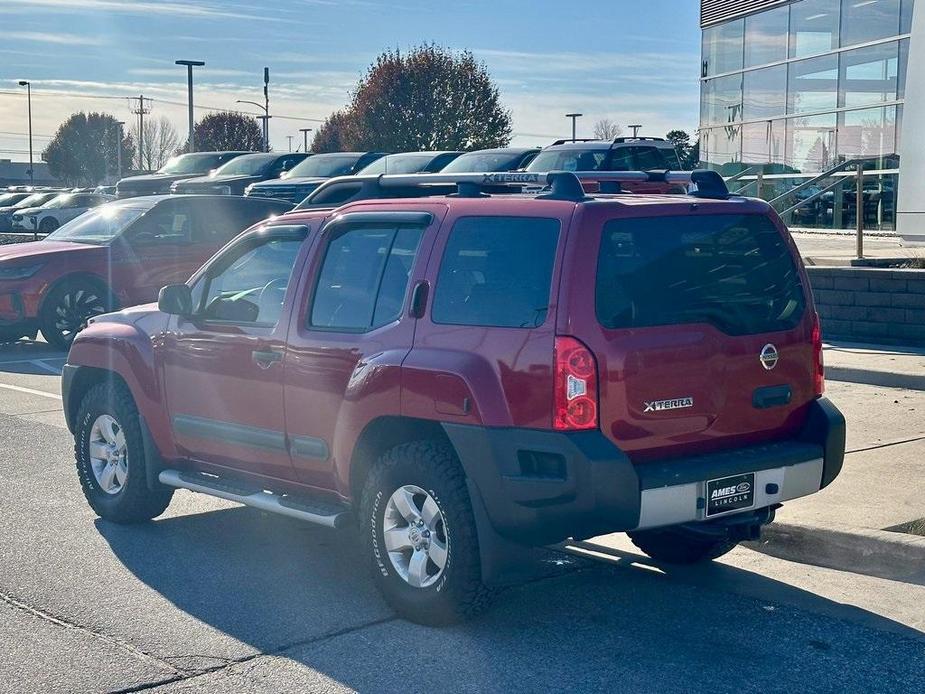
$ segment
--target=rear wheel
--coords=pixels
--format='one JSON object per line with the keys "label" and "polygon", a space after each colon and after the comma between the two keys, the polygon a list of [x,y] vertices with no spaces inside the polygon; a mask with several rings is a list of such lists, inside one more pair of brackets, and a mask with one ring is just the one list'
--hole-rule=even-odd
{"label": "rear wheel", "polygon": [[116,381],[108,381],[92,387],[81,402],[75,428],[75,457],[79,479],[86,499],[95,512],[104,519],[118,523],[135,523],[149,520],[163,513],[172,498],[173,488],[163,487],[152,491],[147,484],[146,461],[137,410],[130,394],[124,385]]}
{"label": "rear wheel", "polygon": [[110,291],[99,284],[85,279],[75,279],[66,281],[54,288],[45,299],[40,314],[40,324],[42,333],[49,344],[59,349],[67,350],[78,332],[85,327],[89,318],[116,309],[116,303]]}
{"label": "rear wheel", "polygon": [[653,559],[673,564],[692,564],[717,558],[727,553],[736,547],[739,542],[724,535],[719,536],[702,534],[684,527],[669,527],[649,530],[627,533],[635,545]]}
{"label": "rear wheel", "polygon": [[464,475],[451,448],[445,443],[434,441],[417,441],[396,446],[381,456],[366,481],[361,502],[361,529],[376,582],[388,603],[403,617],[421,624],[444,625],[470,617],[487,606],[490,591],[483,585],[476,528]]}
{"label": "rear wheel", "polygon": [[51,217],[43,219],[39,226],[39,231],[43,233],[50,233],[56,230],[60,225],[57,219]]}

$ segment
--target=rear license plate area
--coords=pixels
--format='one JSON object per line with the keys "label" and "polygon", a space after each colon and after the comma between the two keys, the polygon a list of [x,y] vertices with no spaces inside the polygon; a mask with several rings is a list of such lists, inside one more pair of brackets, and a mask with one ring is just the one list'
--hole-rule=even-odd
{"label": "rear license plate area", "polygon": [[745,473],[727,477],[709,480],[706,485],[707,500],[706,505],[706,516],[709,517],[732,511],[751,508],[755,502],[755,473]]}

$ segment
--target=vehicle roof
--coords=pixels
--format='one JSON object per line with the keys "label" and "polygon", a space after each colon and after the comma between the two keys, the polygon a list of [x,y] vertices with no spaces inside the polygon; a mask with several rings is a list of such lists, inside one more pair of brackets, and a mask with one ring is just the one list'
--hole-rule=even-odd
{"label": "vehicle roof", "polygon": [[634,140],[632,139],[621,140],[620,141],[606,140],[590,140],[553,144],[543,148],[543,151],[555,149],[556,150],[608,150],[625,146],[635,146],[639,145],[650,146],[658,148],[673,149],[674,147],[670,141],[665,140],[643,139]]}
{"label": "vehicle roof", "polygon": [[[511,193],[479,198],[448,196],[367,199],[348,203],[342,206],[328,208],[327,213],[345,214],[371,207],[398,207],[406,209],[411,205],[442,204],[455,211],[478,216],[497,214],[523,214],[528,211],[534,217],[541,210],[555,215],[580,207],[591,209],[611,208],[615,211],[648,208],[660,208],[672,215],[695,206],[702,212],[726,210],[736,206],[741,213],[765,213],[769,208],[767,203],[758,199],[732,196],[728,199],[707,199],[685,194],[590,194],[586,200],[579,202],[568,200],[538,198],[534,195]],[[289,211],[284,217],[286,223],[296,223],[316,217],[326,211],[321,208]]]}
{"label": "vehicle roof", "polygon": [[455,150],[423,150],[421,151],[412,151],[387,154],[382,158],[396,158],[408,156],[409,157],[417,157],[427,155],[434,157],[445,154],[458,153],[462,153],[461,151]]}
{"label": "vehicle roof", "polygon": [[253,198],[240,196],[197,194],[184,194],[167,194],[142,196],[120,199],[115,199],[107,204],[113,206],[128,208],[140,208],[149,209],[164,201],[173,200],[180,200],[223,201],[229,200],[248,201],[247,204],[260,203],[275,203],[285,206],[292,206],[285,201],[269,198]]}
{"label": "vehicle roof", "polygon": [[541,151],[540,147],[535,146],[533,147],[517,147],[491,148],[475,150],[464,152],[463,156],[483,154],[494,153],[515,155],[532,151]]}

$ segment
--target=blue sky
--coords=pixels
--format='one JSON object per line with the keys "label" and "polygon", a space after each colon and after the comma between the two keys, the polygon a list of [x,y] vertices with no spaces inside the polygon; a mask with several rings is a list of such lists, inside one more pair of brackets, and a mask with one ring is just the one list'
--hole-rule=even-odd
{"label": "blue sky", "polygon": [[513,112],[516,144],[542,144],[569,133],[566,111],[583,111],[578,133],[588,135],[596,119],[608,117],[620,124],[643,123],[642,134],[661,135],[674,126],[693,131],[698,125],[699,5],[693,0],[603,0],[571,3],[547,0],[458,0],[451,2],[416,0],[276,0],[262,4],[252,0],[0,0],[0,158],[25,159],[25,98],[16,80],[32,80],[36,148],[40,150],[62,120],[76,110],[103,110],[131,123],[127,95],[153,96],[152,115],[168,117],[185,138],[186,71],[173,63],[178,58],[206,60],[207,66],[196,71],[196,102],[204,106],[236,109],[235,99],[261,100],[263,65],[271,68],[271,113],[278,115],[271,122],[271,144],[278,150],[288,149],[287,134],[299,136],[298,128],[310,127],[347,102],[358,77],[382,49],[433,42],[455,49],[471,49],[487,66],[500,88],[504,104]]}

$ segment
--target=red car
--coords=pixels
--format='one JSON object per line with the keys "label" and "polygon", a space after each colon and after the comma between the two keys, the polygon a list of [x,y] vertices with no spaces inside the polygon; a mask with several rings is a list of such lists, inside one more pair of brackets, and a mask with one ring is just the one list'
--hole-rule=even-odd
{"label": "red car", "polygon": [[39,329],[50,344],[65,350],[90,316],[101,314],[116,308],[153,301],[162,285],[185,280],[224,243],[259,220],[288,211],[292,206],[286,202],[212,196],[152,196],[110,202],[83,214],[40,241],[0,246],[0,341],[14,341],[24,336],[35,337]]}
{"label": "red car", "polygon": [[151,519],[163,512],[179,487],[333,527],[357,521],[375,582],[398,613],[417,622],[442,625],[483,608],[490,587],[513,579],[526,547],[625,530],[644,551],[659,561],[691,562],[716,558],[744,539],[754,539],[783,502],[819,491],[839,474],[844,454],[845,420],[824,395],[821,337],[808,280],[793,241],[775,212],[763,201],[732,197],[714,172],[686,174],[697,188],[686,195],[586,194],[576,174],[542,174],[552,187],[538,195],[485,195],[472,180],[529,182],[530,174],[470,174],[456,196],[361,201],[334,210],[293,213],[239,235],[186,283],[162,288],[159,303],[95,319],[76,337],[63,372],[64,409],[74,439],[80,483],[91,507],[105,519],[125,524]]}

